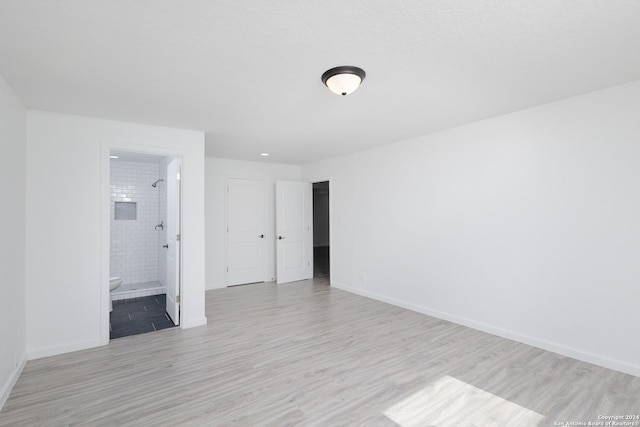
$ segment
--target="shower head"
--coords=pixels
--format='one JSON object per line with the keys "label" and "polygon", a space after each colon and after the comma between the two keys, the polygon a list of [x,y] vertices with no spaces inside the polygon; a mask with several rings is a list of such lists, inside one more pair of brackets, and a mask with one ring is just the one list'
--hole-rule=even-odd
{"label": "shower head", "polygon": [[165,180],[161,179],[159,179],[153,183],[152,186],[152,187],[156,188],[156,187],[159,182],[163,182]]}

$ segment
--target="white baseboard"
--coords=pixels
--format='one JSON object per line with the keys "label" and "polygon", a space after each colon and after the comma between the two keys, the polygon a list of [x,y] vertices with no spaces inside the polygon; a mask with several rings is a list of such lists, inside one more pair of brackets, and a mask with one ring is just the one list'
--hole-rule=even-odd
{"label": "white baseboard", "polygon": [[25,354],[24,355],[11,375],[3,386],[0,392],[0,410],[1,410],[8,398],[13,388],[17,382],[26,364],[27,359]]}
{"label": "white baseboard", "polygon": [[206,316],[201,318],[187,321],[181,323],[180,327],[184,329],[201,326],[203,326],[207,324],[207,320]]}
{"label": "white baseboard", "polygon": [[600,356],[596,354],[542,339],[522,334],[465,318],[453,315],[393,298],[334,282],[330,286],[352,293],[369,298],[387,303],[444,320],[525,344],[556,353],[596,365],[640,377],[640,365],[634,364]]}
{"label": "white baseboard", "polygon": [[57,346],[34,350],[28,351],[27,354],[27,359],[32,360],[52,356],[54,356],[71,352],[88,349],[104,345],[98,338],[97,340],[93,340],[73,343],[60,346]]}
{"label": "white baseboard", "polygon": [[224,283],[206,283],[205,286],[205,291],[210,290],[226,288],[228,286]]}
{"label": "white baseboard", "polygon": [[[31,360],[73,352],[97,347],[107,344],[109,342],[103,343],[100,339],[94,340],[86,341],[63,345],[27,351],[27,359]],[[188,328],[206,325],[207,321],[206,316],[198,319],[183,322],[180,328]]]}

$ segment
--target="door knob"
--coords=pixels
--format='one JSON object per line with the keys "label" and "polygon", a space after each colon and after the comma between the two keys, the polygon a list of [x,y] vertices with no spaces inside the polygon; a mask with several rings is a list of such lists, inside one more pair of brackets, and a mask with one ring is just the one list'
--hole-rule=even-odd
{"label": "door knob", "polygon": [[166,244],[161,247],[168,249],[169,245],[167,244]]}
{"label": "door knob", "polygon": [[278,236],[279,241],[280,240],[284,239],[286,238],[282,236]]}
{"label": "door knob", "polygon": [[264,238],[264,234],[262,234],[258,237],[260,238]]}

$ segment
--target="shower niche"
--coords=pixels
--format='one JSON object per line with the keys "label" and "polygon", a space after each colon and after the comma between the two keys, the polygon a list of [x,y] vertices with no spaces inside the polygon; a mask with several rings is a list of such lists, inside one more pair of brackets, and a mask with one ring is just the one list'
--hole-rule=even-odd
{"label": "shower niche", "polygon": [[137,202],[124,202],[114,201],[114,207],[115,211],[114,218],[116,220],[136,220],[137,206]]}

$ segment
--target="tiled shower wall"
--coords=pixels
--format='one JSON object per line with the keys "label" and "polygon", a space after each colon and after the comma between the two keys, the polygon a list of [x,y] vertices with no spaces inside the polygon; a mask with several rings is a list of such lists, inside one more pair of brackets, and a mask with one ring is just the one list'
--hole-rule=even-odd
{"label": "tiled shower wall", "polygon": [[164,181],[158,184],[158,192],[159,196],[158,203],[158,214],[159,220],[162,220],[165,226],[163,230],[159,230],[159,235],[158,256],[159,264],[158,280],[164,287],[166,283],[166,256],[167,250],[161,246],[167,243],[166,222],[167,224],[167,168],[168,162],[172,159],[167,159],[159,166],[160,172],[160,176]]}
{"label": "tiled shower wall", "polygon": [[[124,278],[124,284],[146,282],[159,280],[159,249],[164,242],[160,243],[159,231],[154,228],[159,222],[159,207],[160,191],[165,182],[159,183],[155,189],[152,185],[160,176],[161,166],[153,163],[131,162],[113,159],[110,164],[111,168],[111,234],[110,275]],[[135,220],[115,220],[115,201],[136,202],[137,214]]]}

